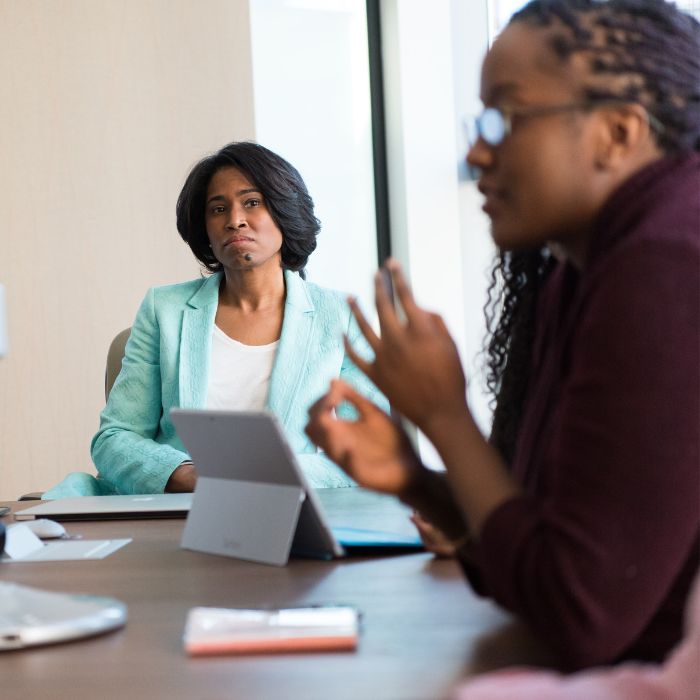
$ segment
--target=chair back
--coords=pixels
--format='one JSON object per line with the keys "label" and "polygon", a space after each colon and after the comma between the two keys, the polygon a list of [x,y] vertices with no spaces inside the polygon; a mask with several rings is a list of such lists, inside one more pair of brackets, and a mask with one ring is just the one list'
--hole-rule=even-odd
{"label": "chair back", "polygon": [[107,401],[109,394],[116,379],[120,371],[125,351],[125,346],[130,335],[131,328],[127,328],[118,333],[112,341],[108,350],[105,375],[105,401]]}

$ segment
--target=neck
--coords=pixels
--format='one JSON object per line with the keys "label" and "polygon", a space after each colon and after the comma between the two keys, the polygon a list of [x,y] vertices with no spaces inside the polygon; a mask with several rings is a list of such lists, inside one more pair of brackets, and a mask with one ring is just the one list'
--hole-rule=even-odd
{"label": "neck", "polygon": [[220,288],[219,297],[220,303],[226,306],[233,307],[245,312],[251,312],[279,307],[284,302],[285,294],[285,287],[283,270],[278,266],[262,267],[244,270],[225,270],[225,275]]}
{"label": "neck", "polygon": [[598,191],[594,194],[595,202],[591,209],[593,213],[589,221],[585,222],[577,234],[568,235],[566,240],[558,241],[560,250],[569,262],[579,271],[583,271],[587,265],[590,246],[596,222],[601,211],[606,203],[620,187],[639,172],[665,155],[654,145],[649,144],[648,148],[642,150],[633,157],[622,163],[615,169],[606,173],[605,177],[600,178]]}

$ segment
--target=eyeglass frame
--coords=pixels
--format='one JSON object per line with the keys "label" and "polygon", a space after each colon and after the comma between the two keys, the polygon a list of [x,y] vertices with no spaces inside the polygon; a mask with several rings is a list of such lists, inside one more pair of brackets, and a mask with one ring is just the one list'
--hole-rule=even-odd
{"label": "eyeglass frame", "polygon": [[[589,100],[556,105],[546,105],[518,108],[505,108],[485,107],[480,114],[465,118],[468,133],[470,126],[472,134],[467,133],[467,140],[470,147],[474,146],[480,138],[490,147],[496,147],[502,144],[505,139],[512,134],[514,117],[521,117],[527,118],[545,116],[572,111],[590,111],[602,107],[638,104],[626,100],[605,98],[597,100]],[[483,123],[485,115],[497,115],[502,125],[500,137],[487,138],[484,134]],[[645,110],[647,121],[651,129],[660,135],[665,130],[664,125],[642,105],[638,105]]]}

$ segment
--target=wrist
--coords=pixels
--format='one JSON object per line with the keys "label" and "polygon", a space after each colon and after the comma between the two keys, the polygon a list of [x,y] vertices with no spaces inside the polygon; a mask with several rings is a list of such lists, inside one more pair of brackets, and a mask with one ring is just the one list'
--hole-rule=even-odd
{"label": "wrist", "polygon": [[439,451],[439,445],[446,440],[453,439],[457,435],[464,435],[478,429],[465,402],[448,410],[435,411],[428,415],[423,425],[418,426]]}
{"label": "wrist", "polygon": [[400,496],[402,502],[419,512],[421,516],[442,531],[443,535],[455,546],[460,546],[468,531],[464,518],[455,501],[444,472],[434,471],[422,466],[422,471],[412,483],[410,488],[403,492]]}
{"label": "wrist", "polygon": [[179,464],[171,474],[165,486],[165,492],[190,492],[194,490],[194,486],[196,482],[196,470],[192,461],[186,460]]}
{"label": "wrist", "polygon": [[430,480],[431,472],[420,462],[412,475],[410,480],[401,492],[397,494],[398,498],[404,503],[417,510],[421,511],[421,503],[427,490],[427,487]]}

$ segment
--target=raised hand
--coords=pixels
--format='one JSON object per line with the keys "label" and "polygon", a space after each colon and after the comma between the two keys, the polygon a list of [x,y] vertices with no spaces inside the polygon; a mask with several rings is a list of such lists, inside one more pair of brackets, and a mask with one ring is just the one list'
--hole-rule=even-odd
{"label": "raised hand", "polygon": [[358,356],[346,338],[346,352],[357,365],[387,397],[392,405],[430,436],[430,424],[444,416],[464,415],[467,411],[465,394],[466,384],[457,349],[440,315],[422,310],[416,303],[399,265],[394,261],[388,261],[387,266],[392,276],[397,297],[405,314],[405,323],[399,318],[379,273],[375,279],[375,294],[381,333],[381,338],[376,334],[352,298],[349,303],[361,331],[374,351],[374,359],[371,363]]}
{"label": "raised hand", "polygon": [[[338,464],[354,479],[364,487],[401,496],[414,488],[426,470],[415,453],[405,432],[374,404],[340,380],[333,380],[328,392],[309,409],[309,421],[305,430],[310,439],[323,450],[329,458]],[[348,402],[357,409],[358,417],[354,422],[337,419],[335,409],[343,402]]]}

